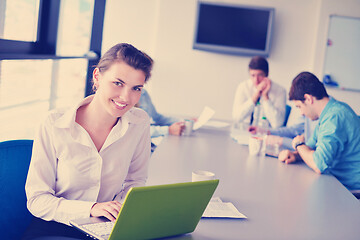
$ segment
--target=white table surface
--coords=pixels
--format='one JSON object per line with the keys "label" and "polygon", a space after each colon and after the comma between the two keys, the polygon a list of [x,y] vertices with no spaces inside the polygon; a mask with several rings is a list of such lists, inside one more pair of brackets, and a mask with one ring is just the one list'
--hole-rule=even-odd
{"label": "white table surface", "polygon": [[274,239],[278,240],[313,239],[360,239],[360,203],[337,179],[329,175],[319,175],[302,163],[291,164],[287,165],[272,157],[249,157],[247,146],[240,145],[231,139],[228,131],[210,130],[199,129],[190,136],[171,136],[164,138],[153,154],[150,161],[148,185],[172,183],[191,181],[191,174],[193,170],[207,170],[215,173],[220,182],[214,196],[218,196],[224,201],[231,201],[240,212],[246,215],[248,219],[202,219],[193,233],[169,239],[224,240],[229,239]]}

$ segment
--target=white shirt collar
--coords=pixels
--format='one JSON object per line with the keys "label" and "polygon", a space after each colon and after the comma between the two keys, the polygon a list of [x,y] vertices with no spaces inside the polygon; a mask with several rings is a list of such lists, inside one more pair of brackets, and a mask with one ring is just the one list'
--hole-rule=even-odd
{"label": "white shirt collar", "polygon": [[[56,127],[61,128],[70,128],[74,125],[76,117],[76,113],[79,108],[84,105],[88,104],[93,100],[94,96],[95,95],[90,95],[84,99],[72,108],[71,108],[64,113],[60,118],[56,120],[55,125]],[[120,117],[122,124],[127,123],[135,124],[139,124],[143,122],[144,120],[142,116],[137,112],[132,109],[134,108],[132,108],[121,117]]]}

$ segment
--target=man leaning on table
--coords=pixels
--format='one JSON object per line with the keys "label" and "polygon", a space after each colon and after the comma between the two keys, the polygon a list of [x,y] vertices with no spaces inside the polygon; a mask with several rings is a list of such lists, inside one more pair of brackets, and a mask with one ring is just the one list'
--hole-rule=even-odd
{"label": "man leaning on table", "polygon": [[329,97],[324,86],[315,75],[309,72],[302,72],[293,80],[289,95],[289,99],[295,103],[296,107],[300,109],[301,113],[312,120],[319,120],[311,137],[305,144],[303,136],[298,136],[293,139],[292,143],[295,153],[288,150],[281,151],[279,155],[279,160],[289,163],[302,159],[305,163],[317,173],[328,173],[334,176],[345,186],[350,190],[360,189],[360,119],[352,109],[345,103],[341,102]]}

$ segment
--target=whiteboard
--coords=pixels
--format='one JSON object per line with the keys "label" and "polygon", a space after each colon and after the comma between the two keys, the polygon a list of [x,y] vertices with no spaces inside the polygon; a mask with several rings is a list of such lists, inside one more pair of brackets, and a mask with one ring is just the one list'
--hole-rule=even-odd
{"label": "whiteboard", "polygon": [[338,88],[345,89],[360,90],[360,18],[331,15],[330,20],[324,65],[323,77],[324,75],[324,84],[326,75],[330,76],[330,79],[338,83]]}

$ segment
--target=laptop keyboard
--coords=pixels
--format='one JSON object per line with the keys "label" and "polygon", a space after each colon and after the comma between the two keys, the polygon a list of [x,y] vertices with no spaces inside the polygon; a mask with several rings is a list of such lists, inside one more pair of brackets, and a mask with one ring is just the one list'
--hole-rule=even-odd
{"label": "laptop keyboard", "polygon": [[99,236],[110,235],[115,223],[110,221],[105,222],[95,223],[83,225],[83,227]]}

